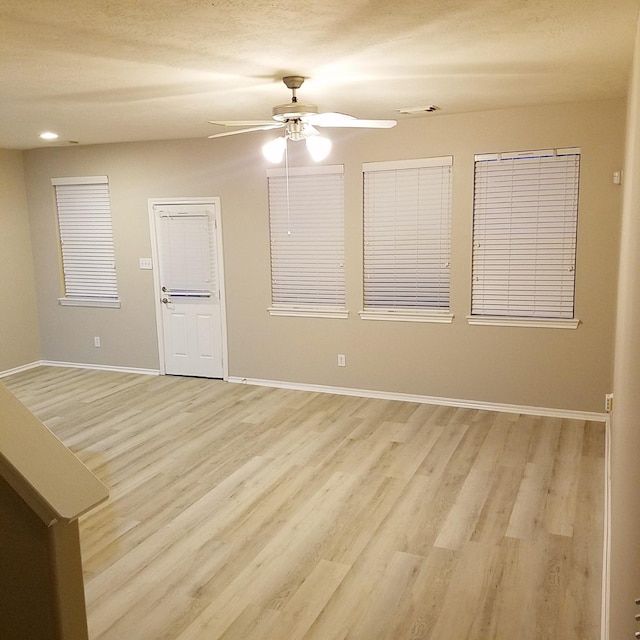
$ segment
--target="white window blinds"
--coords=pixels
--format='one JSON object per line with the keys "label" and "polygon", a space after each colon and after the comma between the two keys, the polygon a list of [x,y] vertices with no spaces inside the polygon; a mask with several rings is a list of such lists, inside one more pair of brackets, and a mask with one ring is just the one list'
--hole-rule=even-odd
{"label": "white window blinds", "polygon": [[472,315],[524,318],[573,318],[580,148],[482,155],[476,156],[473,237]]}
{"label": "white window blinds", "polygon": [[55,190],[63,267],[65,298],[60,302],[83,303],[111,306],[118,303],[118,295],[115,266],[108,177],[104,176],[64,178],[51,179]]}
{"label": "white window blinds", "polygon": [[160,229],[161,279],[163,290],[175,296],[199,296],[206,297],[217,293],[218,284],[214,258],[216,249],[215,236],[215,228],[207,211],[202,211],[202,207],[184,204],[177,215],[168,210],[160,209]]}
{"label": "white window blinds", "polygon": [[342,166],[322,166],[289,169],[288,179],[283,170],[275,169],[267,171],[269,195],[272,290],[272,311],[301,309],[336,310],[345,309],[344,260],[344,191]]}
{"label": "white window blinds", "polygon": [[449,308],[450,290],[451,186],[452,156],[443,157],[393,162],[367,163],[363,165],[364,182],[364,309],[445,310]]}

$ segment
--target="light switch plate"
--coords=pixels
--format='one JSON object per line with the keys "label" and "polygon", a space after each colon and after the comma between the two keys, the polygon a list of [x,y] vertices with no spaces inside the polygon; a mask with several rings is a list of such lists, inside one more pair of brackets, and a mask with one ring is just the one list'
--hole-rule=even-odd
{"label": "light switch plate", "polygon": [[152,262],[151,258],[139,258],[139,268],[142,269],[151,270],[152,268]]}

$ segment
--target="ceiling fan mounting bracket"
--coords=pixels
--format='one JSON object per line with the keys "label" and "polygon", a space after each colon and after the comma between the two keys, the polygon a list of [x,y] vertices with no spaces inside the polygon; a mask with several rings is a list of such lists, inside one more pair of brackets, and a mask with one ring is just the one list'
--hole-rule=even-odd
{"label": "ceiling fan mounting bracket", "polygon": [[295,90],[300,88],[304,82],[305,78],[302,76],[285,76],[282,80],[285,85],[291,90]]}

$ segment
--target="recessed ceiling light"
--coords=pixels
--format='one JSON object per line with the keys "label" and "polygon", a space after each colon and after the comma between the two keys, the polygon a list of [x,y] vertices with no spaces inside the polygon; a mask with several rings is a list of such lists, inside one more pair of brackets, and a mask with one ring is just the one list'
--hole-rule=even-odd
{"label": "recessed ceiling light", "polygon": [[40,138],[44,140],[54,140],[58,138],[59,137],[57,133],[51,132],[44,132],[40,134]]}

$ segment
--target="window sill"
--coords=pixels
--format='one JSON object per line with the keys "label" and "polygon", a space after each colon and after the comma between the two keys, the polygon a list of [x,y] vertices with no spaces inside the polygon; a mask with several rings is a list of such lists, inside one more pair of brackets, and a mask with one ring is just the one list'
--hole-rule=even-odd
{"label": "window sill", "polygon": [[578,318],[566,319],[540,318],[509,318],[486,316],[467,316],[468,323],[471,325],[496,326],[504,326],[536,328],[577,329],[580,322]]}
{"label": "window sill", "polygon": [[110,300],[91,298],[59,298],[58,303],[62,306],[88,307],[105,308],[120,308],[121,304],[119,299],[114,300]]}
{"label": "window sill", "polygon": [[269,315],[276,316],[305,317],[328,318],[333,318],[344,319],[348,318],[349,310],[335,307],[330,308],[314,307],[305,308],[303,307],[268,307]]}
{"label": "window sill", "polygon": [[375,310],[364,310],[359,312],[360,318],[366,320],[400,321],[407,322],[440,323],[452,324],[454,316],[448,310],[420,311],[415,311],[391,309],[379,309]]}

